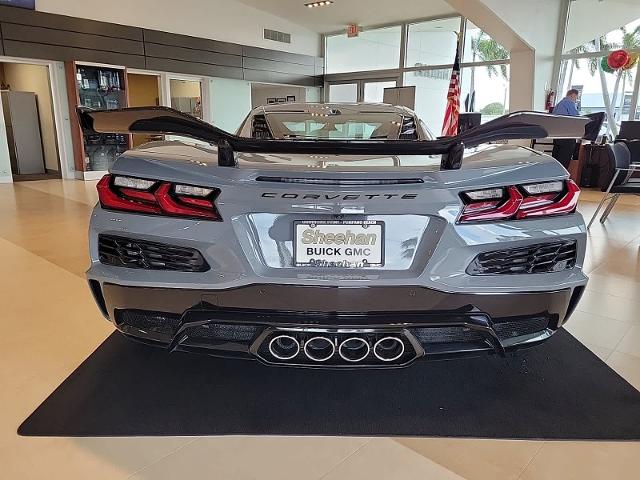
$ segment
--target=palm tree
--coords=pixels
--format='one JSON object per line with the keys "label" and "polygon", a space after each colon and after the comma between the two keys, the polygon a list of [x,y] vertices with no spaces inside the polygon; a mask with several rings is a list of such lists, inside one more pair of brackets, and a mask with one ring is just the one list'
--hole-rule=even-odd
{"label": "palm tree", "polygon": [[[567,62],[562,62],[561,68],[560,79],[562,78],[561,85],[564,85],[564,79],[567,78],[570,85],[573,76],[574,70],[579,70],[580,68],[579,58],[574,58]],[[570,53],[578,54],[588,52],[586,45],[582,45],[571,50]],[[570,65],[568,75],[567,74],[567,66]]]}
{"label": "palm tree", "polygon": [[[500,60],[505,60],[509,59],[509,51],[480,29],[478,34],[471,37],[471,44],[472,62],[480,61],[485,62]],[[489,78],[500,75],[508,81],[507,64],[500,64],[498,65],[486,65]],[[471,67],[470,88],[470,95],[473,95],[475,88],[475,66]]]}
{"label": "palm tree", "polygon": [[[640,24],[632,31],[627,31],[626,27],[621,27],[622,34],[622,40],[621,49],[630,50],[640,48]],[[617,74],[616,85],[620,84],[620,80],[622,77],[622,86],[620,98],[619,109],[614,111],[614,115],[617,115],[617,118],[621,118],[623,113],[624,103],[626,94],[625,94],[627,82],[631,83],[633,80],[633,75],[630,69],[624,70],[620,69]],[[616,106],[617,88],[614,89],[613,105]]]}

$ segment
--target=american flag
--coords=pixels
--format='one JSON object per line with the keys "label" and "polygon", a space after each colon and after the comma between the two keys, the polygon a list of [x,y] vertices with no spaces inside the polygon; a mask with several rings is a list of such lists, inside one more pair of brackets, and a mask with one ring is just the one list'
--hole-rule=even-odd
{"label": "american flag", "polygon": [[460,62],[459,49],[458,47],[456,54],[450,82],[447,97],[447,106],[445,114],[442,132],[442,136],[454,136],[458,134],[458,129],[460,106],[460,98],[461,94],[460,85]]}

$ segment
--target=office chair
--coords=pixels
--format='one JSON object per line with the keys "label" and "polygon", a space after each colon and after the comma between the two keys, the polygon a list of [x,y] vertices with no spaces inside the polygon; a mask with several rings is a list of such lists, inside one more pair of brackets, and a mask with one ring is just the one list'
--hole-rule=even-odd
{"label": "office chair", "polygon": [[640,179],[631,179],[632,174],[636,171],[640,171],[640,164],[631,163],[631,156],[628,146],[623,142],[619,142],[612,145],[606,145],[606,150],[609,163],[609,172],[612,176],[607,188],[602,189],[605,194],[592,217],[587,227],[589,229],[603,206],[607,201],[609,202],[600,219],[600,223],[603,224],[614,207],[620,195],[627,194],[631,194],[640,195]]}

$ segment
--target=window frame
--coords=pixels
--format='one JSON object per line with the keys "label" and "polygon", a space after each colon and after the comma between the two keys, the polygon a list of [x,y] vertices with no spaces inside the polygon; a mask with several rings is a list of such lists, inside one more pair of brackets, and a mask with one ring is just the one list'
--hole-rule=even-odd
{"label": "window frame", "polygon": [[[413,67],[407,67],[406,63],[409,29],[410,25],[455,18],[460,18],[458,45],[461,56],[461,75],[464,68],[506,64],[510,65],[512,59],[471,62],[462,62],[462,56],[464,51],[467,23],[471,21],[463,16],[456,13],[450,14],[409,20],[404,22],[397,22],[371,26],[362,30],[366,31],[397,26],[401,26],[401,38],[399,62],[397,68],[381,70],[370,70],[341,73],[324,73],[324,101],[329,102],[329,85],[341,83],[357,83],[361,86],[363,82],[381,79],[397,79],[397,87],[403,87],[405,74],[410,72],[449,69],[453,68],[453,63]],[[344,31],[326,33],[322,37],[322,53],[325,59],[325,72],[326,72],[327,44],[327,37],[339,35],[346,35]]]}
{"label": "window frame", "polygon": [[[587,58],[602,57],[608,55],[613,50],[600,50],[596,52],[587,52],[577,53],[565,52],[565,47],[568,28],[571,14],[571,4],[570,0],[563,0],[562,10],[556,47],[553,76],[551,85],[554,85],[557,101],[565,92],[560,91],[564,85],[566,79],[562,77],[561,71],[563,62],[568,61]],[[629,112],[634,115],[640,111],[640,61],[636,67],[635,79]],[[635,49],[628,49],[629,53],[640,54],[640,48]]]}

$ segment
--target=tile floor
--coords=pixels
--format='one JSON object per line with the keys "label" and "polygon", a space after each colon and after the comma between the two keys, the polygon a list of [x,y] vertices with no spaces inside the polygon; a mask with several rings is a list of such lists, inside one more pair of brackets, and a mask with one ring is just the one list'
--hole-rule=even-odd
{"label": "tile floor", "polygon": [[[625,479],[640,478],[640,443],[551,442],[444,439],[230,437],[226,438],[117,438],[110,439],[20,438],[15,433],[20,422],[95,349],[113,328],[99,317],[82,276],[86,266],[86,230],[90,209],[96,198],[93,182],[51,180],[0,186],[0,319],[3,334],[0,338],[0,479],[125,479],[204,478],[237,479],[373,479]],[[640,390],[640,201],[636,197],[621,200],[605,226],[596,223],[590,234],[586,269],[591,278],[588,290],[567,329]],[[580,209],[586,217],[592,213],[601,195],[597,192],[583,192]]]}

